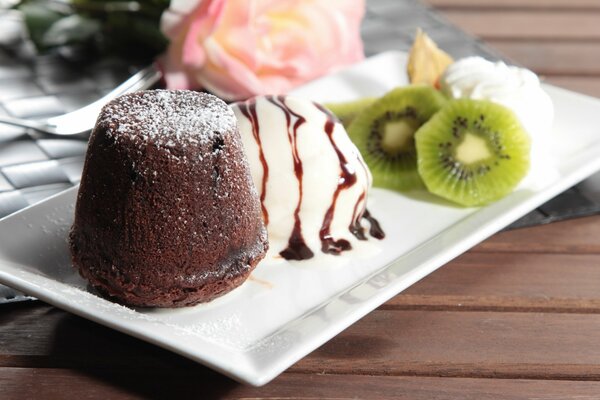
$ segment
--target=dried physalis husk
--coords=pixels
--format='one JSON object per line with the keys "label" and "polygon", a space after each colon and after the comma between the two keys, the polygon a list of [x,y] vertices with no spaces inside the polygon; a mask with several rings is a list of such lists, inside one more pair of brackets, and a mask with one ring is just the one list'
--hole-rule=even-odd
{"label": "dried physalis husk", "polygon": [[426,84],[438,87],[439,78],[453,61],[451,57],[437,46],[434,41],[427,36],[421,29],[417,29],[416,36],[409,54],[407,67],[407,71],[409,78],[411,84]]}

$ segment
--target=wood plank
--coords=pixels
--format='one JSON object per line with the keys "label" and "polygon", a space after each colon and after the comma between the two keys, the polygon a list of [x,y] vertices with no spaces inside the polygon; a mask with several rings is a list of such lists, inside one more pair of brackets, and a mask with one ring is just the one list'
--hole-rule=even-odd
{"label": "wood plank", "polygon": [[592,333],[600,330],[600,315],[525,313],[409,311],[375,311],[316,351],[293,366],[289,371],[306,373],[369,374],[525,379],[600,380],[600,339]]}
{"label": "wood plank", "polygon": [[546,76],[545,82],[574,91],[596,97],[600,97],[600,76],[593,76],[588,77],[584,76]]}
{"label": "wood plank", "polygon": [[[242,385],[215,373],[200,377],[188,371],[158,371],[145,369],[115,370],[106,369],[100,370],[89,369],[82,371],[64,369],[0,368],[0,398],[7,399],[40,398],[40,392],[43,388],[43,399],[150,399],[196,398],[201,399],[256,399],[260,398],[297,399],[332,399],[355,398],[391,399],[396,391],[403,386],[404,380],[387,377],[353,377],[349,380],[347,376],[324,375],[286,374],[261,389]],[[591,390],[597,385],[556,385],[559,390],[573,389],[586,391]],[[414,379],[407,379],[408,383],[413,383]],[[418,388],[412,390],[417,393]]]}
{"label": "wood plank", "polygon": [[406,294],[400,296],[380,307],[380,309],[405,310],[440,310],[463,311],[484,311],[507,312],[542,312],[565,313],[577,313],[596,314],[600,313],[600,299],[577,299],[551,298],[547,299],[527,297],[512,297],[489,295],[478,296],[458,295],[412,295]]}
{"label": "wood plank", "polygon": [[600,43],[594,42],[577,42],[573,43],[557,42],[543,42],[528,40],[517,41],[507,40],[490,40],[488,44],[503,54],[538,73],[544,75],[555,75],[600,76]]}
{"label": "wood plank", "polygon": [[198,379],[194,375],[179,371],[175,373],[159,374],[149,371],[131,372],[87,370],[83,372],[71,370],[3,368],[0,372],[0,398],[10,399],[39,398],[41,389],[45,399],[114,399],[173,398],[268,399],[325,399],[384,399],[439,400],[460,398],[466,400],[497,399],[525,399],[552,400],[560,398],[591,398],[600,391],[600,382],[588,382],[537,380],[514,380],[376,376],[354,376],[349,380],[347,376],[333,375],[312,375],[288,373],[282,375],[264,387],[256,388],[241,385],[216,375],[210,379]]}
{"label": "wood plank", "polygon": [[508,231],[503,231],[474,247],[471,251],[478,252],[508,252],[531,253],[543,253],[590,254],[600,254],[600,215],[579,218],[553,223],[548,225],[524,228]]}
{"label": "wood plank", "polygon": [[135,365],[143,365],[148,368],[165,369],[180,369],[193,370],[200,374],[208,370],[198,364],[163,349],[53,307],[40,301],[3,305],[0,315],[0,367],[10,366],[25,367],[31,366],[42,367],[71,367],[75,366],[83,368],[98,367],[125,367]]}
{"label": "wood plank", "polygon": [[496,10],[500,9],[535,10],[571,10],[575,9],[580,10],[596,10],[600,9],[600,3],[596,0],[572,0],[568,1],[562,0],[504,0],[500,1],[496,0],[425,0],[423,1],[433,7],[444,10],[449,9],[484,9],[488,10],[492,9]]}
{"label": "wood plank", "polygon": [[[376,310],[292,367],[291,372],[315,374],[406,375],[488,378],[600,380],[600,348],[597,337],[591,333],[600,331],[600,315],[541,313],[423,311],[419,310]],[[186,371],[199,379],[211,373],[208,369],[167,351],[58,310],[52,313],[39,313],[39,321],[33,329],[22,323],[19,328],[0,325],[0,336],[3,342],[0,348],[0,367],[67,368],[114,370],[137,370],[142,364],[145,371]],[[44,323],[46,335],[29,336]],[[34,313],[24,309],[20,312],[28,316]],[[18,313],[12,313],[15,320],[19,320]]]}
{"label": "wood plank", "polygon": [[405,309],[483,311],[556,312],[600,313],[600,294],[599,290],[600,274],[600,255],[529,254],[507,253],[466,253],[435,272],[384,304],[380,309]]}
{"label": "wood plank", "polygon": [[567,11],[559,12],[537,11],[528,12],[520,11],[490,11],[468,10],[448,10],[443,13],[444,16],[464,30],[483,39],[498,39],[502,38],[523,39],[583,39],[587,40],[600,38],[600,12],[592,11]]}

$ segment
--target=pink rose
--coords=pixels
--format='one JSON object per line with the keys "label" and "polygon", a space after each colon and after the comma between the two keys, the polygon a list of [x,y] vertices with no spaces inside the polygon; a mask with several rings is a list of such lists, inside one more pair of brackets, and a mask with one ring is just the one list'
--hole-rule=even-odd
{"label": "pink rose", "polygon": [[296,86],[333,71],[342,66],[361,60],[364,56],[359,29],[364,10],[364,0],[171,0],[170,7],[164,13],[161,20],[161,30],[170,40],[169,48],[161,60],[168,89],[197,89],[204,88],[227,100],[238,100],[261,94],[278,94],[285,93]]}

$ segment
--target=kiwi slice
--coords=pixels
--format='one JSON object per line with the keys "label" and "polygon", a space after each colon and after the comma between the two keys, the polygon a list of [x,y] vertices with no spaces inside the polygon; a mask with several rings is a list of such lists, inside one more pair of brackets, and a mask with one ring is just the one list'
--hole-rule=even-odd
{"label": "kiwi slice", "polygon": [[374,97],[365,97],[357,100],[345,102],[333,103],[327,103],[323,105],[334,114],[341,122],[346,129],[357,115],[363,110],[374,102],[378,99]]}
{"label": "kiwi slice", "polygon": [[451,102],[419,129],[415,136],[418,159],[418,170],[426,186],[430,192],[465,206],[480,206],[496,200],[510,193],[526,174],[529,168],[530,138],[512,111],[498,104],[482,100],[460,99]]}
{"label": "kiwi slice", "polygon": [[353,121],[348,128],[348,134],[361,153],[372,173],[374,186],[383,187],[401,191],[422,187],[422,182],[417,171],[417,158],[414,140],[414,133],[435,113],[446,103],[446,97],[430,86],[422,85],[411,85],[392,90],[363,110]]}

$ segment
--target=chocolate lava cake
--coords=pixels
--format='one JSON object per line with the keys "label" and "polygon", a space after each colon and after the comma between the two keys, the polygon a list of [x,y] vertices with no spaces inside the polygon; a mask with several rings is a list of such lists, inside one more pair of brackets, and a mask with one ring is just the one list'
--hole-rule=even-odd
{"label": "chocolate lava cake", "polygon": [[90,138],[70,236],[70,244],[73,262],[80,273],[101,293],[127,305],[146,307],[181,307],[208,301],[228,292],[241,284],[264,256],[268,247],[266,230],[261,218],[260,202],[250,174],[233,112],[223,101],[211,95],[189,91],[153,90],[129,94],[116,99],[103,108]]}

